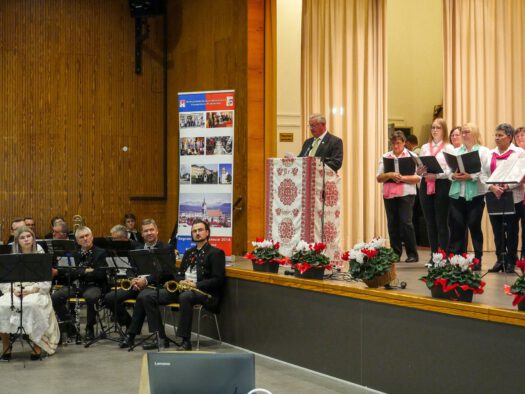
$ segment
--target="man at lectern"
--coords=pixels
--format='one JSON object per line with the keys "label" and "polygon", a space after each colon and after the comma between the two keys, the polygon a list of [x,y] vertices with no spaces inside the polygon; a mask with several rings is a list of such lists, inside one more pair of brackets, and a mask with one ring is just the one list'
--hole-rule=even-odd
{"label": "man at lectern", "polygon": [[343,143],[341,139],[328,132],[326,126],[326,120],[324,116],[320,114],[312,114],[309,118],[309,126],[312,136],[304,142],[299,157],[319,157],[323,159],[326,164],[335,171],[339,170],[341,168],[343,159]]}

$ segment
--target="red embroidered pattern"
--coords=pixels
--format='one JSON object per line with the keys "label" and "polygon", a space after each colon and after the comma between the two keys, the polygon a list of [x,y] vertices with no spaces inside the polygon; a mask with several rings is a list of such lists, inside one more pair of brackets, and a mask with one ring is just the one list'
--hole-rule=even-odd
{"label": "red embroidered pattern", "polygon": [[298,193],[297,187],[295,185],[292,180],[288,179],[284,179],[280,184],[278,188],[278,195],[281,202],[285,205],[291,205],[297,197]]}

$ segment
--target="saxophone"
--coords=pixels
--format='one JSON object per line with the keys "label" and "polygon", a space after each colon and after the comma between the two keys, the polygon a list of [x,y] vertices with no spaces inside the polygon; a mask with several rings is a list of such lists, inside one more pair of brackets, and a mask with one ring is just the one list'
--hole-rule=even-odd
{"label": "saxophone", "polygon": [[213,297],[209,294],[195,287],[175,281],[176,280],[170,280],[165,283],[164,286],[167,291],[171,293],[177,292],[177,291],[181,292],[186,291],[192,291],[207,297],[208,298],[209,298]]}

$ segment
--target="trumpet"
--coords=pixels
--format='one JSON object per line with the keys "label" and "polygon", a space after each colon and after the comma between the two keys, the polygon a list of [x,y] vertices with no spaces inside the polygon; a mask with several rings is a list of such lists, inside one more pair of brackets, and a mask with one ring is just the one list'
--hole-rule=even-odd
{"label": "trumpet", "polygon": [[176,280],[169,280],[171,281],[167,281],[164,285],[165,288],[168,292],[173,293],[179,291],[181,292],[186,291],[194,291],[194,292],[210,298],[212,297],[211,295],[195,287],[175,281]]}

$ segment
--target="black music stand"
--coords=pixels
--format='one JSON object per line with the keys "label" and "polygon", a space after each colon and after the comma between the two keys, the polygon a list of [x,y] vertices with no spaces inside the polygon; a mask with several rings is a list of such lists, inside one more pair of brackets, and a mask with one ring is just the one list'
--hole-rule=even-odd
{"label": "black music stand", "polygon": [[10,245],[1,244],[3,245],[0,245],[0,254],[11,254],[12,252],[12,245],[8,244]]}
{"label": "black music stand", "polygon": [[[62,270],[66,271],[66,278],[67,282],[66,284],[68,291],[67,298],[71,298],[71,289],[72,285],[71,278],[71,270],[78,268],[78,257],[79,259],[78,247],[75,241],[71,240],[55,239],[50,240],[46,240],[48,252],[53,254],[53,261],[57,261],[62,258],[66,258],[67,265],[62,265],[58,264],[56,268],[60,271]],[[79,312],[80,306],[78,301],[80,296],[78,285],[75,289],[75,296],[77,301],[75,305],[75,322],[71,321],[65,321],[60,323],[69,323],[69,327],[73,327],[75,332],[75,342],[77,345],[82,343],[82,339],[80,331],[80,317]],[[69,340],[69,334],[68,336],[67,343]]]}
{"label": "black music stand", "polygon": [[32,351],[35,352],[35,348],[29,339],[23,325],[23,296],[19,296],[20,302],[19,310],[16,310],[13,293],[14,283],[19,283],[21,291],[23,291],[22,282],[43,282],[52,280],[52,256],[44,254],[20,254],[0,255],[0,283],[11,283],[11,310],[19,312],[19,325],[16,332],[11,335],[9,346],[6,350],[0,357],[1,358],[12,350],[14,343],[20,338],[23,345],[24,340],[28,343]]}
{"label": "black music stand", "polygon": [[[120,325],[117,320],[117,301],[117,278],[118,272],[121,267],[118,264],[117,259],[127,256],[132,247],[130,240],[113,240],[110,238],[99,237],[94,240],[94,244],[97,246],[105,249],[110,257],[113,266],[107,268],[108,272],[113,283],[113,289],[115,297],[113,312],[113,324],[111,324],[107,327],[101,327],[101,331],[97,336],[83,346],[86,348],[99,341],[104,339],[119,343],[120,344],[124,342],[125,335]],[[107,336],[113,332],[119,334],[119,338],[114,338]]]}
{"label": "black music stand", "polygon": [[[139,275],[152,275],[155,283],[156,283],[155,289],[157,294],[157,300],[159,300],[159,290],[163,287],[162,283],[167,280],[175,278],[175,254],[172,248],[165,249],[160,249],[138,250],[130,251],[129,255],[132,265],[136,267]],[[159,331],[157,330],[148,336],[135,344],[128,349],[128,351],[132,351],[138,346],[153,338],[156,340],[157,345],[157,349],[160,353],[160,340]],[[167,340],[178,346],[178,343],[166,336]]]}

